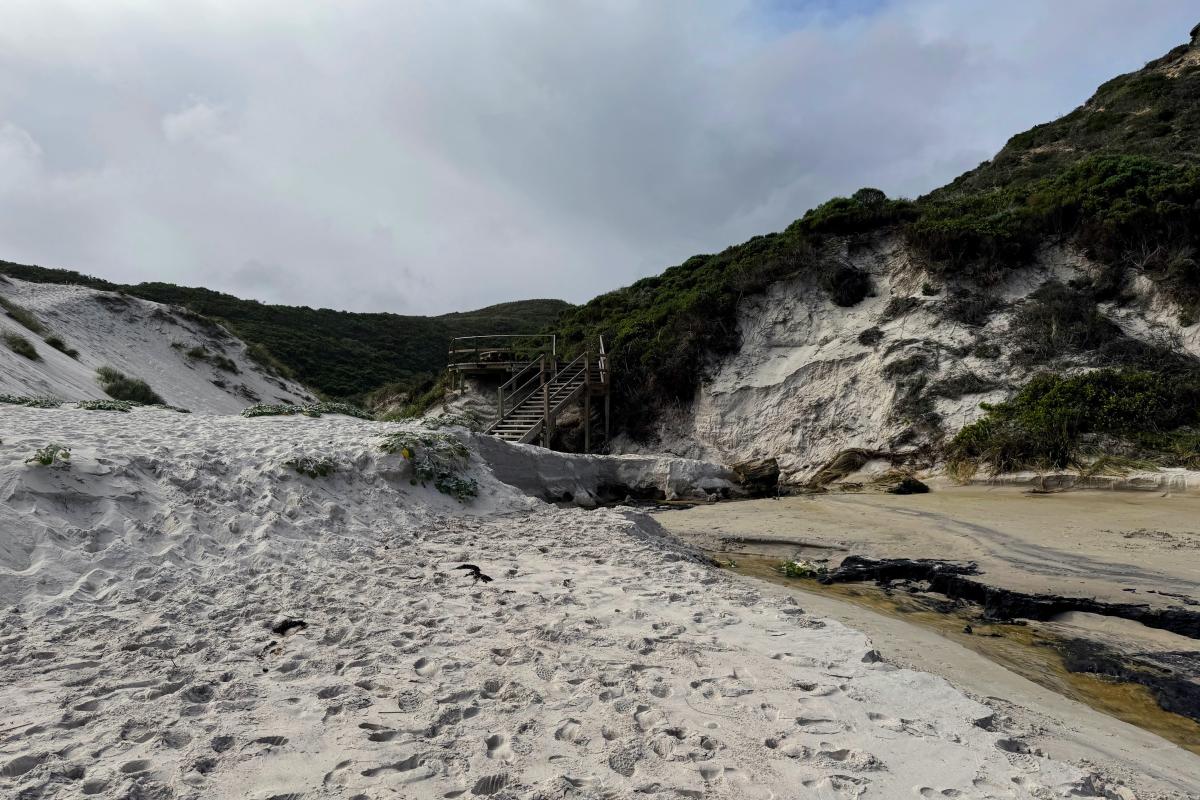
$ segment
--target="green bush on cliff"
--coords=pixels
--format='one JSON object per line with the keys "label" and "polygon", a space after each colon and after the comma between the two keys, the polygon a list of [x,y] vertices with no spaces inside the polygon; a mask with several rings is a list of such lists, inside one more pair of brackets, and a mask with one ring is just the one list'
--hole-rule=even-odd
{"label": "green bush on cliff", "polygon": [[1031,467],[1062,468],[1081,465],[1081,437],[1087,434],[1102,434],[1134,443],[1144,449],[1161,451],[1168,462],[1179,444],[1194,434],[1193,427],[1200,424],[1200,371],[1172,373],[1106,369],[1069,377],[1051,374],[1037,375],[1010,400],[994,405],[983,404],[987,416],[963,428],[949,444],[945,453],[952,472],[967,464],[989,467],[995,474]]}

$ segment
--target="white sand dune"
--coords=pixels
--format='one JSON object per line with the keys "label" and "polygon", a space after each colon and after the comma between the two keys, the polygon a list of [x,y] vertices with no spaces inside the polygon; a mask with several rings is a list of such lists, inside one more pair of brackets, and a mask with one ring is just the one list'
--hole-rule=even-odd
{"label": "white sand dune", "polygon": [[[149,410],[120,413],[4,408],[0,416],[0,796],[19,798],[679,798],[1035,798],[1101,796],[1083,770],[1036,755],[986,725],[993,712],[938,677],[882,662],[862,633],[807,614],[782,593],[761,592],[710,567],[636,511],[555,508],[499,482],[476,455],[471,464],[481,495],[468,505],[411,482],[408,461],[377,448],[379,435],[399,426],[346,419],[191,417]],[[296,455],[331,456],[339,470],[326,478],[300,477],[281,463]],[[26,465],[23,459],[50,440],[73,446],[70,467]],[[453,566],[476,563],[496,581],[477,585]],[[270,627],[288,617],[308,624],[277,636]]]}
{"label": "white sand dune", "polygon": [[[0,393],[53,397],[65,401],[107,398],[96,380],[96,368],[106,366],[147,382],[166,402],[199,413],[232,414],[256,402],[297,404],[315,399],[301,385],[271,373],[249,357],[247,346],[220,326],[184,310],[122,294],[70,285],[40,284],[6,278],[0,279],[0,295],[33,315],[45,329],[40,337],[0,311],[0,331],[10,331],[28,339],[38,352],[39,360],[24,358],[0,343]],[[74,358],[46,344],[41,337],[56,335],[79,354]]]}

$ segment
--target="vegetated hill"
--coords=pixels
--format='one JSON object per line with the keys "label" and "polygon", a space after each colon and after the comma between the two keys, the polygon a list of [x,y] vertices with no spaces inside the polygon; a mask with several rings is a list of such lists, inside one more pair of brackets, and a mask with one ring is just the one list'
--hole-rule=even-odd
{"label": "vegetated hill", "polygon": [[[1149,412],[1192,395],[1200,346],[1200,37],[1135,72],[1107,82],[1084,105],[1062,118],[1013,137],[997,157],[915,202],[891,199],[870,188],[812,209],[782,232],[759,237],[715,255],[703,255],[569,311],[560,326],[569,347],[605,333],[615,362],[615,424],[626,435],[615,448],[659,447],[706,458],[778,457],[791,481],[800,481],[847,447],[896,463],[929,463],[945,455],[1007,469],[1025,465],[1060,467],[1089,460],[1084,450],[1118,452],[1131,460],[1169,449],[1179,456],[1161,463],[1200,463],[1200,417]],[[988,422],[953,441],[958,430],[981,419],[980,400],[1003,402],[1042,371],[1067,377],[1100,366],[1120,371],[1086,386],[1041,379],[1013,400],[1025,410],[988,411]],[[1105,393],[1120,393],[1121,413],[1101,414]],[[1150,442],[1133,434],[1162,431],[1169,424],[1173,439]]]}
{"label": "vegetated hill", "polygon": [[158,282],[124,286],[70,271],[0,262],[0,273],[28,281],[78,284],[183,307],[218,321],[250,345],[253,356],[329,398],[362,402],[367,394],[392,383],[399,390],[413,389],[444,369],[449,340],[456,336],[537,332],[555,320],[570,305],[560,300],[531,300],[505,303],[469,312],[457,312],[434,317],[406,316],[387,313],[362,313],[267,304],[201,288],[193,288]]}
{"label": "vegetated hill", "polygon": [[174,406],[196,412],[233,414],[255,403],[303,404],[315,400],[306,389],[257,362],[246,344],[209,319],[189,311],[109,291],[77,285],[36,283],[0,276],[0,401],[2,409],[13,403],[45,406],[64,401],[123,401]]}

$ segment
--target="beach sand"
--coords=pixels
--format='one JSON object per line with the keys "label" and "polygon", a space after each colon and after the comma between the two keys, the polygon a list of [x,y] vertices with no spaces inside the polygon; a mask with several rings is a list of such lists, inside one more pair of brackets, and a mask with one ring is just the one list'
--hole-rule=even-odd
{"label": "beach sand", "polygon": [[[891,664],[863,633],[799,606],[791,593],[721,572],[634,509],[583,510],[546,505],[495,479],[486,463],[473,455],[469,471],[480,483],[479,497],[465,504],[413,481],[409,462],[378,449],[379,436],[404,426],[347,419],[204,417],[141,409],[130,413],[4,408],[0,418],[0,796],[19,798],[588,798],[1127,797],[1099,765],[1074,765],[1045,756],[995,723],[995,711],[932,673]],[[297,455],[330,456],[338,470],[325,478],[300,477],[282,462]],[[70,466],[24,464],[34,449],[52,441],[72,446]],[[454,566],[476,564],[495,581],[478,585]],[[280,634],[271,629],[288,619],[305,622]]]}

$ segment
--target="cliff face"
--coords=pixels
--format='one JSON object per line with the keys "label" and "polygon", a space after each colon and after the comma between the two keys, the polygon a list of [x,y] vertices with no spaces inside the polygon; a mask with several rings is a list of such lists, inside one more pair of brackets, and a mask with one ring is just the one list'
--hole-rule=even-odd
{"label": "cliff face", "polygon": [[1131,279],[1120,298],[1099,302],[1088,288],[1104,269],[1067,245],[1045,245],[1026,268],[1010,272],[1005,281],[984,291],[943,283],[926,272],[899,235],[882,234],[864,240],[835,242],[833,257],[870,276],[873,293],[853,307],[839,307],[804,279],[775,283],[766,293],[743,300],[738,306],[739,351],[716,362],[691,404],[663,417],[657,425],[658,442],[637,445],[625,438],[615,443],[618,451],[661,449],[683,456],[727,462],[760,457],[777,457],[786,483],[802,483],[843,449],[855,448],[904,455],[917,463],[935,463],[941,443],[984,413],[979,404],[1007,399],[1040,370],[1069,374],[1103,366],[1133,366],[1163,358],[1187,360],[1200,356],[1200,325],[1181,326],[1177,307],[1142,276]]}

